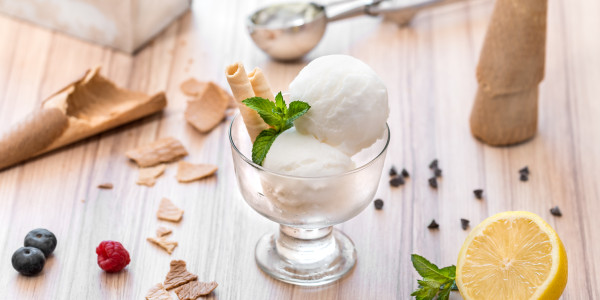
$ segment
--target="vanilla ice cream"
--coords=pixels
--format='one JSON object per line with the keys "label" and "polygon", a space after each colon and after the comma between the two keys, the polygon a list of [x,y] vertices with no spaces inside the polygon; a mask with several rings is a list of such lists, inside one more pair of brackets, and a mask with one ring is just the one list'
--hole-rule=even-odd
{"label": "vanilla ice cream", "polygon": [[291,128],[278,136],[272,144],[266,157],[263,163],[264,167],[286,175],[303,176],[323,176],[341,174],[354,168],[354,164],[350,157],[339,150],[327,144],[322,143],[312,136],[299,133],[295,128]]}
{"label": "vanilla ice cream", "polygon": [[300,100],[309,103],[312,108],[294,123],[298,133],[311,135],[320,141],[330,145],[349,155],[353,155],[370,146],[385,133],[386,122],[389,114],[387,90],[383,82],[370,67],[358,59],[345,55],[330,55],[315,59],[302,69],[298,75],[289,85],[290,101]]}
{"label": "vanilla ice cream", "polygon": [[[270,148],[263,162],[263,167],[276,173],[260,172],[260,181],[264,197],[269,200],[253,203],[254,207],[266,215],[280,215],[280,221],[296,224],[335,224],[361,211],[373,196],[378,182],[370,172],[347,172],[373,159],[372,151],[365,159],[360,151],[370,147],[386,134],[386,123],[389,113],[386,87],[376,74],[366,64],[352,57],[343,55],[331,55],[319,58],[308,64],[291,83],[289,101],[299,100],[309,103],[311,107],[308,112],[297,119],[292,127],[277,136]],[[282,176],[278,174],[306,177],[302,178]]]}

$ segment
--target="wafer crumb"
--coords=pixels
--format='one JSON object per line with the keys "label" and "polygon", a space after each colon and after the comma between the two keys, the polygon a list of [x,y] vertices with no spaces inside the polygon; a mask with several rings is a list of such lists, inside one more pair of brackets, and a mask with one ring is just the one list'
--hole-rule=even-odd
{"label": "wafer crumb", "polygon": [[166,168],[166,164],[160,164],[158,165],[153,167],[141,168],[139,170],[138,180],[135,182],[139,185],[143,185],[151,187],[156,183],[156,179],[161,176],[164,172]]}
{"label": "wafer crumb", "polygon": [[164,286],[167,291],[185,284],[191,281],[197,280],[197,275],[191,273],[187,271],[186,266],[186,262],[182,260],[172,260],[170,264],[170,268],[169,272],[166,276],[164,283]]}
{"label": "wafer crumb", "polygon": [[158,283],[151,288],[150,289],[146,294],[145,299],[148,300],[172,300],[172,298],[170,294],[164,288],[162,283]]}
{"label": "wafer crumb", "polygon": [[164,226],[161,226],[157,228],[156,232],[156,236],[158,237],[162,237],[172,233],[172,229],[168,228]]}
{"label": "wafer crumb", "polygon": [[178,168],[176,177],[179,182],[189,182],[197,180],[213,175],[218,169],[217,165],[207,164],[194,164],[184,161],[180,161],[178,164]]}
{"label": "wafer crumb", "polygon": [[212,82],[200,82],[194,79],[189,79],[181,84],[181,90],[187,95],[195,97],[187,102],[187,106],[184,115],[187,121],[200,132],[207,132],[211,130],[221,122],[225,118],[227,109],[233,97],[228,93],[216,84]]}
{"label": "wafer crumb", "polygon": [[206,282],[192,281],[185,284],[175,289],[175,292],[180,300],[193,300],[197,299],[201,296],[204,296],[209,294],[219,285],[215,282]]}
{"label": "wafer crumb", "polygon": [[167,137],[158,140],[152,143],[127,151],[126,156],[133,160],[141,167],[148,167],[156,165],[163,162],[169,162],[174,161],[188,154],[187,150],[184,147],[179,141],[171,137]]}
{"label": "wafer crumb", "polygon": [[209,83],[207,82],[201,82],[194,78],[190,78],[181,83],[180,88],[181,90],[185,95],[194,97],[199,95],[205,88],[205,86]]}
{"label": "wafer crumb", "polygon": [[159,246],[165,250],[170,254],[171,254],[178,245],[179,244],[175,241],[170,241],[165,237],[149,237],[148,236],[147,241],[151,242]]}
{"label": "wafer crumb", "polygon": [[178,207],[170,200],[166,198],[162,198],[160,202],[157,214],[158,219],[174,222],[179,222],[182,218],[184,211]]}

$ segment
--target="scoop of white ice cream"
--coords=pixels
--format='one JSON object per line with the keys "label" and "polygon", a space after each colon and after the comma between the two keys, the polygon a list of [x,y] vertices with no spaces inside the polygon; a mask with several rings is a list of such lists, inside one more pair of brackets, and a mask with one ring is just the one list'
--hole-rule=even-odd
{"label": "scoop of white ice cream", "polygon": [[260,179],[264,194],[272,206],[269,210],[281,211],[280,214],[285,214],[287,222],[298,221],[313,223],[331,221],[344,210],[339,209],[342,204],[353,208],[356,202],[354,197],[359,194],[351,187],[356,185],[354,178],[354,173],[340,176],[324,177],[316,177],[341,174],[355,168],[354,163],[350,157],[334,147],[319,141],[311,135],[304,135],[291,128],[281,134],[276,138],[263,162],[263,167],[282,174],[308,177],[304,179],[290,178],[266,172],[261,172]]}
{"label": "scoop of white ice cream", "polygon": [[344,173],[354,168],[354,164],[350,157],[343,153],[339,150],[329,145],[322,143],[310,135],[300,134],[294,127],[280,134],[275,140],[271,146],[263,162],[264,167],[277,172],[288,175],[312,177],[319,176],[324,176]]}
{"label": "scoop of white ice cream", "polygon": [[312,135],[321,141],[337,148],[348,155],[353,155],[370,146],[384,134],[386,123],[389,113],[387,90],[383,82],[370,67],[358,59],[345,55],[331,55],[317,58],[304,67],[290,85],[289,90],[291,101],[299,100],[309,103],[312,108],[294,123],[299,133]]}

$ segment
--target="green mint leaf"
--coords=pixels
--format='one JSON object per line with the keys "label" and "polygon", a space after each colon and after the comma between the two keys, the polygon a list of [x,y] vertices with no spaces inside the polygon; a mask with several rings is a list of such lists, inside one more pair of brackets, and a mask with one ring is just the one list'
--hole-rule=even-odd
{"label": "green mint leaf", "polygon": [[411,260],[416,271],[424,278],[442,281],[446,281],[449,277],[442,273],[438,267],[423,257],[416,254],[411,254]]}
{"label": "green mint leaf", "polygon": [[280,133],[278,130],[271,128],[262,131],[256,138],[253,145],[252,152],[252,161],[257,164],[262,165],[263,161],[265,158],[269,150],[275,139]]}
{"label": "green mint leaf", "polygon": [[305,114],[310,108],[311,107],[308,103],[300,101],[294,101],[289,104],[289,107],[287,111],[286,118],[284,126],[283,125],[284,130],[291,128],[293,126],[293,122],[301,116]]}
{"label": "green mint leaf", "polygon": [[417,280],[418,284],[422,287],[432,288],[436,289],[440,289],[440,288],[442,284],[441,282],[433,280],[423,279],[425,280]]}
{"label": "green mint leaf", "polygon": [[437,293],[438,290],[427,287],[421,287],[410,294],[412,295],[410,296],[415,296],[417,300],[418,299],[427,299],[432,292],[434,297],[436,292]]}
{"label": "green mint leaf", "polygon": [[272,126],[277,129],[281,128],[285,122],[281,116],[275,112],[276,107],[275,104],[267,99],[259,97],[251,97],[253,98],[248,98],[242,101],[245,105],[252,109],[256,111],[259,115],[268,125]]}
{"label": "green mint leaf", "polygon": [[432,300],[437,294],[439,290],[439,288],[433,288],[425,286],[424,286],[410,294],[412,295],[410,296],[415,296],[417,300]]}
{"label": "green mint leaf", "polygon": [[451,290],[456,291],[458,291],[458,286],[457,288],[456,282],[453,282],[452,287],[451,285]]}
{"label": "green mint leaf", "polygon": [[423,257],[416,254],[412,254],[411,259],[413,265],[417,271],[423,278],[422,280],[417,280],[419,285],[419,289],[413,292],[410,296],[415,296],[417,300],[445,300],[449,299],[450,292],[455,286],[456,267],[453,265],[440,269],[434,264]]}
{"label": "green mint leaf", "polygon": [[438,298],[436,299],[441,300],[448,300],[450,295],[452,284],[446,284],[443,288],[443,289],[439,291]]}
{"label": "green mint leaf", "polygon": [[451,279],[455,279],[456,270],[456,266],[452,265],[441,269],[440,268],[440,273],[444,274],[447,277]]}
{"label": "green mint leaf", "polygon": [[275,96],[275,103],[267,99],[259,97],[254,97],[248,98],[242,101],[246,106],[256,111],[265,122],[272,127],[261,132],[255,139],[252,150],[252,161],[261,166],[271,146],[278,135],[293,126],[293,122],[308,111],[311,107],[307,103],[300,101],[293,101],[287,108],[281,92]]}
{"label": "green mint leaf", "polygon": [[276,95],[275,99],[275,103],[276,107],[280,109],[280,110],[284,115],[287,113],[287,109],[286,104],[281,92],[280,92]]}

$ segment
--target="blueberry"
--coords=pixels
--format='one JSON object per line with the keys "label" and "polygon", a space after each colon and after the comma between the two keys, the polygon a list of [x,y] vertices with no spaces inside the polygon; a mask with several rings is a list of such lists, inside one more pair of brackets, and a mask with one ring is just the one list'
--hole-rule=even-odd
{"label": "blueberry", "polygon": [[42,271],[45,264],[46,259],[43,252],[37,248],[31,247],[22,247],[15,251],[12,257],[12,264],[15,270],[16,270],[23,275],[30,276],[34,275]]}
{"label": "blueberry", "polygon": [[24,246],[29,247],[33,247],[37,248],[43,252],[46,258],[55,250],[57,243],[57,239],[53,233],[45,229],[38,228],[31,231],[26,235],[24,242]]}

